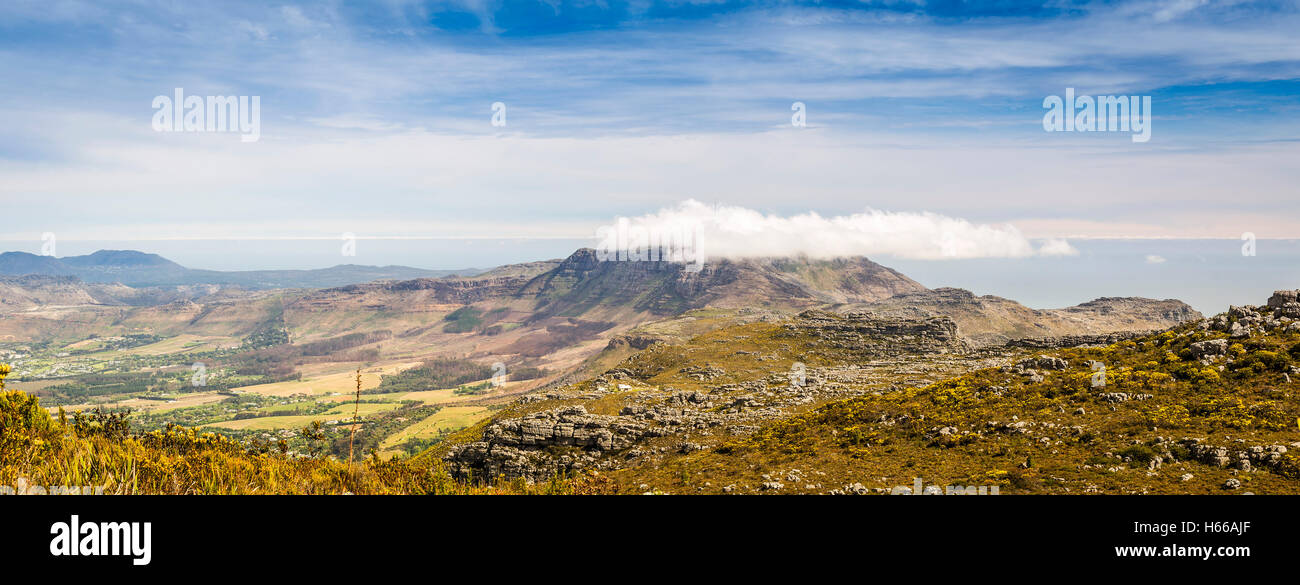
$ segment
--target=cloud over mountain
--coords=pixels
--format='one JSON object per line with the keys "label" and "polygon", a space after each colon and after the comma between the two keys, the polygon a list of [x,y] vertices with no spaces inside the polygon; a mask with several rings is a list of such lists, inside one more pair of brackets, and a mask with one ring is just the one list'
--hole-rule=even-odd
{"label": "cloud over mountain", "polygon": [[1077,251],[1067,241],[1055,239],[1036,244],[1011,225],[976,224],[967,220],[926,212],[895,212],[869,209],[860,213],[828,217],[812,212],[786,216],[767,214],[740,206],[710,205],[691,199],[646,215],[618,220],[624,230],[649,235],[655,241],[695,241],[706,256],[737,258],[803,256],[813,258],[828,258],[852,256],[892,256],[901,258],[931,260],[1076,255]]}

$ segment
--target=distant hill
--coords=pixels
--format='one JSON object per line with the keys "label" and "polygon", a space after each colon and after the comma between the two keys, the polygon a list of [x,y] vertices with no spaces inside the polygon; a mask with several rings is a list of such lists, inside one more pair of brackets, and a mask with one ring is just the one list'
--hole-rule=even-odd
{"label": "distant hill", "polygon": [[132,250],[101,250],[88,255],[58,258],[21,252],[6,252],[0,255],[0,275],[13,276],[35,275],[46,276],[74,276],[88,283],[117,283],[133,287],[208,285],[240,286],[251,289],[298,288],[325,288],[385,279],[401,280],[442,277],[455,274],[472,275],[481,271],[474,269],[456,271],[419,269],[403,266],[384,266],[340,265],[324,269],[294,270],[223,271],[191,269],[158,255]]}
{"label": "distant hill", "polygon": [[29,275],[29,274],[49,276],[68,276],[74,273],[72,269],[56,258],[49,256],[41,256],[23,252],[5,252],[0,254],[0,274],[15,276]]}
{"label": "distant hill", "polygon": [[954,320],[963,336],[976,345],[999,345],[1014,339],[1038,338],[1109,333],[1124,331],[1147,331],[1164,329],[1202,318],[1201,314],[1182,301],[1149,299],[1133,297],[1105,297],[1070,307],[1058,309],[1032,309],[1012,300],[990,295],[978,296],[966,290],[954,288],[937,289],[908,293],[866,304],[850,304],[836,307],[837,312],[866,311],[883,316],[914,318],[945,316]]}

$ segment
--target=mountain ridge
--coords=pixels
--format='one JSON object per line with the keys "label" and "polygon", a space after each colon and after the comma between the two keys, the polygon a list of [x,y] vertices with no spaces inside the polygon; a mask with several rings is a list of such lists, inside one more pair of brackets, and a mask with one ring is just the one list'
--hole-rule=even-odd
{"label": "mountain ridge", "polygon": [[0,253],[0,275],[11,276],[37,275],[52,276],[75,276],[88,283],[117,283],[134,287],[205,285],[237,286],[260,290],[280,288],[324,288],[387,279],[402,280],[420,278],[475,274],[482,272],[478,269],[446,270],[430,270],[396,265],[376,266],[352,264],[342,264],[319,269],[258,270],[228,271],[189,268],[159,255],[135,250],[99,250],[90,254],[58,258],[17,251]]}

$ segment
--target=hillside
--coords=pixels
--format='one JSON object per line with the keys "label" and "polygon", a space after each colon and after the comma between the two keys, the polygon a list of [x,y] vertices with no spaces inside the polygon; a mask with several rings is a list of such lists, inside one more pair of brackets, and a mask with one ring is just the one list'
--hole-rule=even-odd
{"label": "hillside", "polygon": [[655,345],[596,378],[518,403],[445,442],[425,457],[443,459],[457,478],[520,477],[539,482],[558,473],[601,472],[626,493],[886,493],[915,485],[996,487],[1004,493],[1300,493],[1300,460],[1296,456],[1300,401],[1293,378],[1300,370],[1300,308],[1296,292],[1281,291],[1264,307],[1235,307],[1228,313],[1116,344],[1060,349],[1045,355],[1012,346],[974,350],[955,336],[956,324],[947,318],[905,319],[809,312],[787,322],[743,324],[702,334],[681,345]]}
{"label": "hillside", "polygon": [[0,483],[22,493],[45,494],[46,486],[64,486],[68,493],[105,494],[486,494],[496,493],[571,494],[603,493],[609,487],[597,478],[560,479],[537,486],[509,483],[498,486],[470,485],[454,481],[439,464],[425,465],[360,457],[354,462],[328,457],[299,457],[287,451],[283,442],[233,440],[216,434],[181,428],[132,433],[124,417],[100,413],[53,416],[40,406],[39,399],[25,393],[3,389],[9,367],[0,364]]}

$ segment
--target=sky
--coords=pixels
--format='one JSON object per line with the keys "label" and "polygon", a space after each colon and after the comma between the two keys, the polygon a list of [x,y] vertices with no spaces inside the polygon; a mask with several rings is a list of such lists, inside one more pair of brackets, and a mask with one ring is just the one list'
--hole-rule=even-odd
{"label": "sky", "polygon": [[[1078,241],[1099,238],[1218,238],[1234,242],[1246,231],[1263,238],[1300,238],[1300,77],[1300,3],[1181,0],[1122,2],[917,1],[811,2],[482,0],[285,3],[17,1],[0,4],[0,198],[6,208],[0,247],[35,251],[48,231],[67,247],[93,242],[232,241],[314,240],[335,251],[340,233],[387,240],[558,241],[587,238],[619,216],[651,222],[669,215],[758,218],[749,239],[726,239],[727,250],[801,239],[793,224],[826,241],[853,241],[846,251],[932,260],[938,236],[962,258],[1077,257]],[[1151,99],[1150,140],[1136,143],[1129,132],[1047,132],[1044,101],[1069,89],[1078,95],[1146,96]],[[155,130],[155,99],[180,89],[189,96],[259,96],[259,139],[245,142],[239,132],[168,132]],[[453,256],[421,264],[463,268]],[[505,125],[492,124],[497,102],[504,105]],[[263,267],[275,251],[248,260],[250,267]],[[792,124],[799,102],[805,124]]]}

